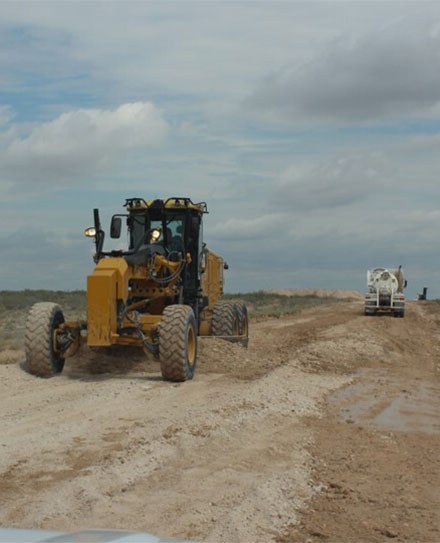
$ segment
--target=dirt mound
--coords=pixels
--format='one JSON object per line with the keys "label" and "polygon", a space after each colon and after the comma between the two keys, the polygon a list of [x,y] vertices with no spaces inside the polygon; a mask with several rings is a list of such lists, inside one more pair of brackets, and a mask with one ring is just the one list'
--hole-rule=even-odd
{"label": "dirt mound", "polygon": [[364,296],[357,291],[351,290],[332,289],[310,288],[289,288],[287,289],[274,289],[266,290],[266,292],[286,296],[315,296],[321,298],[333,298],[355,300],[363,300]]}

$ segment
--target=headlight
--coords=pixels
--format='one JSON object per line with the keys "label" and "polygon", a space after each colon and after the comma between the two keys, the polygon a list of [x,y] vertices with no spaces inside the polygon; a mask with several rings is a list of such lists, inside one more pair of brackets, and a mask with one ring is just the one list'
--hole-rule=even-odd
{"label": "headlight", "polygon": [[154,243],[158,241],[161,235],[161,230],[159,229],[155,229],[151,231],[150,238],[150,243]]}
{"label": "headlight", "polygon": [[85,228],[84,235],[87,237],[95,237],[96,235],[96,228],[94,227],[90,227],[86,229]]}

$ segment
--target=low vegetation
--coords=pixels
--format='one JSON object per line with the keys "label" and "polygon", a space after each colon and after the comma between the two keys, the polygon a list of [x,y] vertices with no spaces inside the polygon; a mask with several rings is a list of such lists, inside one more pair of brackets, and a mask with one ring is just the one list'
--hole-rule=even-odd
{"label": "low vegetation", "polygon": [[0,291],[0,313],[11,310],[29,309],[35,303],[44,301],[57,303],[67,308],[78,311],[84,310],[86,306],[86,295],[85,291],[62,291],[40,290],[34,290],[26,289],[19,291]]}
{"label": "low vegetation", "polygon": [[[43,301],[49,301],[57,303],[62,307],[67,318],[85,318],[86,306],[86,293],[82,291],[65,291],[31,290],[27,289],[20,291],[0,291],[0,350],[22,348],[26,316],[31,306],[35,303]],[[232,301],[242,301],[246,303],[251,317],[280,316],[284,314],[292,314],[313,306],[340,301],[334,298],[323,298],[311,295],[307,296],[288,296],[261,291],[252,293],[234,294],[226,294],[225,298]]]}
{"label": "low vegetation", "polygon": [[68,292],[64,291],[34,290],[25,289],[20,291],[0,291],[0,350],[15,349],[22,349],[27,314],[31,306],[35,303],[45,301],[58,303],[62,308],[67,318],[84,318],[86,307],[86,293],[83,291],[74,291]]}
{"label": "low vegetation", "polygon": [[312,295],[300,296],[279,294],[263,291],[235,294],[226,294],[225,298],[232,301],[241,301],[245,303],[251,317],[278,317],[285,314],[292,314],[314,306],[331,303],[340,302],[341,300],[333,297],[329,298]]}

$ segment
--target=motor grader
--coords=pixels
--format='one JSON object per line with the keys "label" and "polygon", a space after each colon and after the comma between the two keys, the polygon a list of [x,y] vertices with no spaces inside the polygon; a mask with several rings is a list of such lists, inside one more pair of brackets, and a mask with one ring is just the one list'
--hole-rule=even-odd
{"label": "motor grader", "polygon": [[85,230],[85,235],[94,239],[96,251],[94,255],[95,268],[87,279],[87,321],[65,320],[61,308],[53,303],[37,303],[31,309],[27,319],[25,343],[25,368],[29,373],[42,377],[51,377],[62,372],[66,358],[75,354],[83,343],[96,350],[117,346],[139,347],[160,361],[160,369],[164,379],[178,382],[192,379],[196,369],[198,336],[215,336],[248,345],[248,318],[245,304],[222,301],[224,272],[228,267],[223,258],[207,248],[202,236],[202,217],[208,212],[206,202],[195,203],[187,197],[174,197],[163,200],[145,200],[141,198],[130,198],[125,201],[125,213],[113,215],[110,227],[110,238],[119,239],[123,220],[127,223],[128,248],[104,251],[105,234],[102,229],[98,210],[94,209],[94,226]]}

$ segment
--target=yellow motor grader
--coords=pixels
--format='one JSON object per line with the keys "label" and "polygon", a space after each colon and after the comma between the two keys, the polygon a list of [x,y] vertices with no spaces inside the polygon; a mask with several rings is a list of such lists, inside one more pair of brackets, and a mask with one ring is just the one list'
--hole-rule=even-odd
{"label": "yellow motor grader", "polygon": [[109,235],[116,239],[120,238],[123,218],[127,224],[128,246],[126,250],[103,251],[105,234],[101,227],[99,211],[94,209],[94,226],[85,230],[85,235],[94,239],[96,250],[94,257],[96,265],[87,282],[87,321],[66,321],[60,307],[53,303],[37,303],[30,310],[26,326],[25,349],[26,353],[25,368],[29,373],[42,377],[51,377],[63,371],[65,358],[76,353],[83,341],[95,350],[116,345],[141,347],[147,353],[159,359],[163,378],[172,381],[184,381],[193,378],[196,367],[198,336],[216,336],[248,345],[248,319],[246,305],[221,300],[224,282],[223,271],[228,268],[222,257],[208,249],[202,239],[202,217],[208,210],[205,202],[195,203],[185,197],[173,197],[163,200],[127,199],[124,205],[126,212],[112,216]]}

